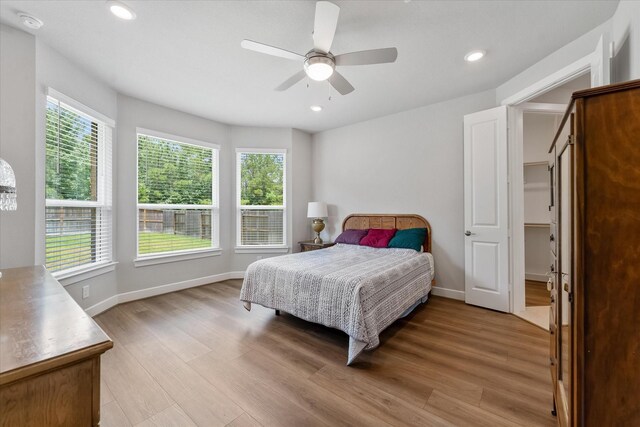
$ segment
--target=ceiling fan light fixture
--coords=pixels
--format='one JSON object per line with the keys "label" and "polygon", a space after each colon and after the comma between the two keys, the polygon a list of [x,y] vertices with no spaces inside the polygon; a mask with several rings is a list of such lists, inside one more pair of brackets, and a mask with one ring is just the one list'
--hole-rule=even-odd
{"label": "ceiling fan light fixture", "polygon": [[333,60],[329,57],[323,56],[314,56],[306,59],[304,65],[304,69],[307,75],[312,79],[316,81],[324,81],[328,79],[334,72],[335,64]]}
{"label": "ceiling fan light fixture", "polygon": [[137,17],[135,13],[130,7],[123,3],[115,0],[111,0],[107,2],[107,3],[112,14],[121,19],[126,20],[133,20]]}
{"label": "ceiling fan light fixture", "polygon": [[466,62],[475,62],[481,59],[485,56],[486,52],[487,51],[481,50],[475,50],[466,54],[464,58]]}

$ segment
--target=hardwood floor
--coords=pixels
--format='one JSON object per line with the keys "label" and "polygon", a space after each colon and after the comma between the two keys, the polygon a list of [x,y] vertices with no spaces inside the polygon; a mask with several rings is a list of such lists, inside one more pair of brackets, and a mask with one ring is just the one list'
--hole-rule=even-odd
{"label": "hardwood floor", "polygon": [[547,289],[546,282],[541,282],[529,280],[525,280],[525,306],[550,306],[550,293]]}
{"label": "hardwood floor", "polygon": [[285,313],[276,317],[273,311],[255,305],[250,313],[244,310],[238,298],[241,281],[231,280],[121,305],[99,315],[95,319],[114,340],[114,347],[102,357],[102,427],[135,425],[148,426],[251,426],[380,425],[553,426],[556,419],[550,415],[552,399],[548,361],[548,333],[513,316],[466,305],[458,301],[434,297],[407,318],[398,321],[381,334],[382,345],[372,352],[366,352],[353,367],[346,367],[348,337],[342,332],[303,321]]}

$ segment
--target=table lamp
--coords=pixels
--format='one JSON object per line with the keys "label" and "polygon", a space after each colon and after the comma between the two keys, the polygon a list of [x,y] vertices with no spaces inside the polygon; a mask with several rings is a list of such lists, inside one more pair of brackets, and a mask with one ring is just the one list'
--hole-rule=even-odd
{"label": "table lamp", "polygon": [[320,232],[325,229],[325,225],[323,219],[324,218],[328,217],[327,207],[326,203],[322,202],[308,202],[308,212],[307,214],[308,218],[313,218],[313,230],[317,233],[313,243],[322,244],[323,242],[320,236]]}

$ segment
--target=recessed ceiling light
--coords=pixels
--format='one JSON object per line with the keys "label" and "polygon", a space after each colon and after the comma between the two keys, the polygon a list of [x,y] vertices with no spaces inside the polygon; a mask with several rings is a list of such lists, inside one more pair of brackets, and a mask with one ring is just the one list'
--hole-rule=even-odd
{"label": "recessed ceiling light", "polygon": [[322,111],[323,107],[319,105],[314,105],[310,106],[310,109],[315,112],[318,112]]}
{"label": "recessed ceiling light", "polygon": [[486,52],[483,50],[475,50],[466,54],[464,58],[466,62],[474,62],[479,60],[485,56]]}
{"label": "recessed ceiling light", "polygon": [[31,15],[24,13],[18,13],[18,17],[20,18],[22,23],[27,27],[31,29],[36,29],[36,30],[40,28],[44,25],[43,21]]}
{"label": "recessed ceiling light", "polygon": [[126,20],[135,20],[136,16],[135,12],[128,6],[121,2],[115,0],[111,0],[107,2],[107,3],[112,14],[121,19]]}

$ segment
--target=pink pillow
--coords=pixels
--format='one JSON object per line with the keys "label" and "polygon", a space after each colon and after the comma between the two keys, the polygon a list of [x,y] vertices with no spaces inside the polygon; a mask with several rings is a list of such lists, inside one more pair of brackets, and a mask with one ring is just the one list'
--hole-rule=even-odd
{"label": "pink pillow", "polygon": [[386,248],[389,242],[393,237],[397,230],[395,229],[369,229],[367,235],[360,240],[360,245],[373,247],[378,248]]}

